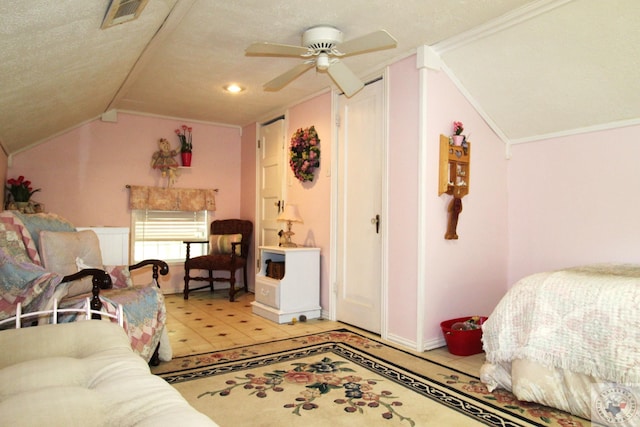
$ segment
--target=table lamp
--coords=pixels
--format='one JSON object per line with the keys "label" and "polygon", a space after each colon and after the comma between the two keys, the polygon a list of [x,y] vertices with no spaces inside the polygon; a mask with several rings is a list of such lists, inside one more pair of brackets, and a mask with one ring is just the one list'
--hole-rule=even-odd
{"label": "table lamp", "polygon": [[277,218],[277,221],[283,222],[287,222],[287,231],[283,232],[283,236],[285,237],[285,242],[280,245],[286,247],[297,247],[297,245],[291,241],[291,236],[295,234],[295,233],[291,231],[292,223],[295,222],[304,223],[298,211],[297,205],[287,204],[282,212]]}

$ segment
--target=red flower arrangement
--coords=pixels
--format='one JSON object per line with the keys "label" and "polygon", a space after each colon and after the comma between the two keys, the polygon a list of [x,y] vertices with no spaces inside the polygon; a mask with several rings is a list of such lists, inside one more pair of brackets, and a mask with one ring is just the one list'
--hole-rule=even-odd
{"label": "red flower arrangement", "polygon": [[40,191],[40,189],[36,189],[34,190],[31,186],[31,181],[25,180],[25,176],[20,175],[17,180],[12,178],[7,180],[8,185],[6,188],[12,196],[14,202],[28,202],[34,193]]}
{"label": "red flower arrangement", "polygon": [[192,128],[185,125],[182,125],[180,129],[176,129],[175,132],[179,139],[181,144],[181,152],[192,152]]}

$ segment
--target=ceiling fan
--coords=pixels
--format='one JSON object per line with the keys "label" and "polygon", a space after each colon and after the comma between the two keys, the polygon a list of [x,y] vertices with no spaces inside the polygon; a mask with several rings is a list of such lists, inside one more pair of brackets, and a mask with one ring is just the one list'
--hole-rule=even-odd
{"label": "ceiling fan", "polygon": [[355,55],[373,51],[397,47],[397,40],[384,30],[380,30],[351,40],[343,42],[343,33],[337,28],[326,25],[310,27],[302,35],[302,46],[298,46],[264,42],[251,44],[245,51],[248,56],[270,56],[301,57],[305,61],[263,85],[266,91],[277,91],[308,70],[315,66],[318,71],[327,73],[341,90],[350,97],[364,87],[363,82],[345,65],[340,61],[340,57]]}

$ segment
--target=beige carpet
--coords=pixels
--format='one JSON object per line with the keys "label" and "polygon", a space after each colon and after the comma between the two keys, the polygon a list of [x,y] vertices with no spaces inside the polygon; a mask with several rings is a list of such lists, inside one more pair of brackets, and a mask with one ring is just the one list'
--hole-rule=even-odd
{"label": "beige carpet", "polygon": [[536,426],[571,427],[590,426],[590,422],[551,408],[519,402],[508,392],[489,393],[477,378],[416,356],[408,352],[388,346],[346,328],[302,337],[254,345],[218,352],[182,357],[154,368],[154,372],[167,380],[197,409],[206,414],[221,426],[305,426],[349,426],[358,425],[381,426]]}

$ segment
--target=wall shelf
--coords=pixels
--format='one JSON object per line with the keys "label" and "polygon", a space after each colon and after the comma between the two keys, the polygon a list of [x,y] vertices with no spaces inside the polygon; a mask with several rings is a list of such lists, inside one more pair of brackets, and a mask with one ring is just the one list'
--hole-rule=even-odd
{"label": "wall shelf", "polygon": [[471,143],[467,142],[462,146],[451,145],[449,137],[444,135],[440,135],[439,183],[438,194],[441,195],[446,193],[460,199],[469,193],[470,173],[470,159]]}
{"label": "wall shelf", "polygon": [[471,143],[465,140],[461,145],[455,145],[451,143],[451,138],[445,135],[440,135],[439,178],[438,191],[438,195],[447,194],[453,196],[448,208],[449,216],[446,232],[444,238],[447,240],[454,240],[459,238],[456,231],[460,212],[462,211],[462,203],[461,199],[469,193],[470,175],[470,161]]}

